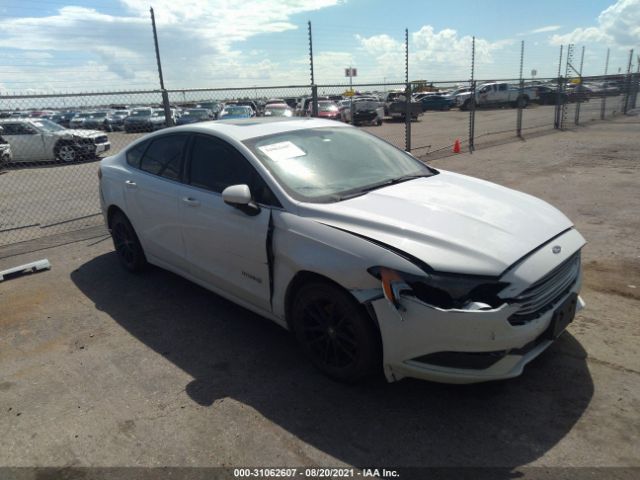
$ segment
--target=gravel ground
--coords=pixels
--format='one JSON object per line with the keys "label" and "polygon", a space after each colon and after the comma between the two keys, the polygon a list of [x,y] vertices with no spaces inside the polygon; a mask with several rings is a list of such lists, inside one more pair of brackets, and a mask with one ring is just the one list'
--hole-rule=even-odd
{"label": "gravel ground", "polygon": [[556,133],[435,161],[435,167],[477,176],[542,197],[567,213],[589,242],[583,253],[584,277],[583,297],[588,305],[551,348],[526,368],[523,377],[508,381],[468,386],[450,386],[407,379],[392,385],[377,381],[358,386],[339,385],[318,374],[303,357],[291,336],[275,325],[159,268],[138,276],[126,274],[118,265],[109,239],[100,237],[0,260],[0,269],[45,257],[52,261],[52,270],[0,283],[0,466],[341,466],[498,466],[510,469],[523,466],[608,467],[640,466],[640,324],[640,251],[637,240],[640,230],[639,117],[628,117],[562,133]]}

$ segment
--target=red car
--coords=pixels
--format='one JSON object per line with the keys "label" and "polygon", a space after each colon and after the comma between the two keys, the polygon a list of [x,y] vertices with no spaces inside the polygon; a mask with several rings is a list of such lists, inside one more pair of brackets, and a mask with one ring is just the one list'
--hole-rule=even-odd
{"label": "red car", "polygon": [[[323,118],[337,120],[341,120],[341,114],[339,110],[338,106],[335,102],[331,101],[318,101],[318,117]],[[312,104],[310,103],[307,109],[307,116],[311,116],[312,112]]]}

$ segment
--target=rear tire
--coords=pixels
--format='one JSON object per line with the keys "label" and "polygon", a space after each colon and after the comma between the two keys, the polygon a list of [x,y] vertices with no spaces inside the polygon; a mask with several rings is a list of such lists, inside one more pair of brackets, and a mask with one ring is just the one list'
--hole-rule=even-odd
{"label": "rear tire", "polygon": [[148,265],[141,245],[133,227],[127,218],[121,211],[114,213],[110,223],[111,234],[116,252],[120,260],[121,265],[130,272],[135,273],[142,271]]}
{"label": "rear tire", "polygon": [[333,284],[321,282],[314,282],[303,286],[297,293],[291,309],[293,330],[303,350],[317,368],[332,378],[344,382],[355,382],[371,375],[379,369],[381,356],[378,333],[365,310],[346,292]]}

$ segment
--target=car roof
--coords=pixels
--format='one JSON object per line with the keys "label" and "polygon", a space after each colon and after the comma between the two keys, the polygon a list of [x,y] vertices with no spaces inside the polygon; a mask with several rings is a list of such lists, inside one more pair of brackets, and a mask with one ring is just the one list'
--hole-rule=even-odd
{"label": "car roof", "polygon": [[202,122],[196,125],[180,127],[176,127],[176,130],[195,130],[205,133],[218,133],[240,141],[263,136],[291,131],[325,127],[329,127],[350,128],[350,126],[336,121],[313,118],[293,118],[280,117],[276,118],[258,118]]}

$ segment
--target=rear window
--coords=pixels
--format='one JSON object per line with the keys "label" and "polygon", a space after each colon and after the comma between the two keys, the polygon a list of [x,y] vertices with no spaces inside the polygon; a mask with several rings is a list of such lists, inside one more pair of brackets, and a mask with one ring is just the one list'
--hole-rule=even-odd
{"label": "rear window", "polygon": [[126,154],[126,159],[128,164],[136,168],[140,168],[140,161],[146,149],[149,144],[149,141],[143,141],[128,150]]}
{"label": "rear window", "polygon": [[183,150],[187,139],[187,135],[169,135],[158,137],[151,140],[151,143],[144,153],[140,161],[140,169],[146,172],[172,180],[178,181],[180,177]]}

